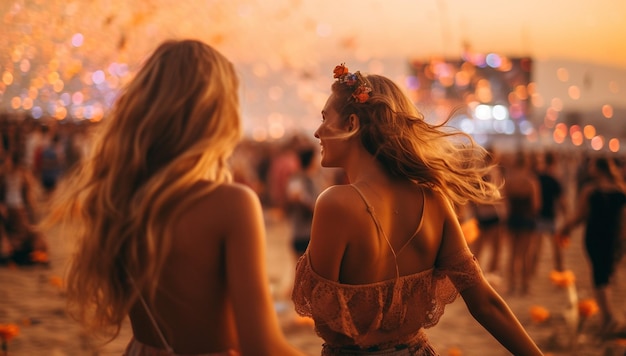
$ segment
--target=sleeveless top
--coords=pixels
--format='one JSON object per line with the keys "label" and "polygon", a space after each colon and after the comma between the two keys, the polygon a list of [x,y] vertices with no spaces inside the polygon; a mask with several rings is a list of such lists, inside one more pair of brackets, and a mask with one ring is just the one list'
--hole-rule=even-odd
{"label": "sleeveless top", "polygon": [[[450,255],[439,257],[436,265],[429,269],[400,277],[397,262],[397,254],[402,251],[395,252],[380,225],[372,207],[358,188],[353,186],[360,195],[377,227],[379,236],[383,235],[396,260],[396,278],[367,284],[353,285],[326,279],[315,272],[310,265],[308,251],[297,261],[295,281],[292,296],[296,311],[300,315],[314,319],[316,332],[325,342],[325,346],[335,347],[384,348],[413,343],[422,338],[423,329],[436,325],[444,312],[445,305],[454,301],[459,292],[475,285],[482,280],[482,273],[477,261],[467,247]],[[422,219],[427,211],[425,198]]]}

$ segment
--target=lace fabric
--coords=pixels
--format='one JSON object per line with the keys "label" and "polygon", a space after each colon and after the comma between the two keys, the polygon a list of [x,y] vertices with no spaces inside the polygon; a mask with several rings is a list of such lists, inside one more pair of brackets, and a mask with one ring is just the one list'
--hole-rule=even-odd
{"label": "lace fabric", "polygon": [[317,334],[330,346],[357,345],[364,348],[373,346],[388,347],[404,343],[414,338],[422,329],[436,325],[444,312],[445,306],[456,299],[459,292],[476,284],[482,279],[482,273],[477,261],[467,248],[456,253],[439,259],[438,265],[430,269],[413,274],[375,283],[360,285],[349,285],[325,279],[317,274],[311,267],[307,252],[299,260],[296,267],[296,274],[292,297],[297,314],[313,318]]}
{"label": "lace fabric", "polygon": [[347,356],[360,356],[360,355],[375,356],[439,356],[427,339],[425,333],[419,331],[411,341],[405,344],[399,344],[386,348],[377,347],[366,349],[355,347],[334,347],[324,343],[322,350],[322,356],[332,356],[336,355]]}

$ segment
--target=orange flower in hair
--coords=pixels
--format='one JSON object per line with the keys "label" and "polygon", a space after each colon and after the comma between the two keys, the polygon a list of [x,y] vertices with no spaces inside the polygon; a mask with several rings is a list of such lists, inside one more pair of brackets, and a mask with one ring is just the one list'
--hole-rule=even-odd
{"label": "orange flower in hair", "polygon": [[341,64],[336,66],[334,70],[333,69],[334,77],[335,78],[339,78],[344,75],[349,73],[348,69],[345,65],[344,63]]}
{"label": "orange flower in hair", "polygon": [[372,90],[364,86],[359,86],[352,95],[355,99],[357,102],[362,103],[366,102],[369,98],[369,92]]}
{"label": "orange flower in hair", "polygon": [[362,76],[360,72],[350,73],[344,63],[340,65],[336,66],[334,70],[333,69],[334,78],[338,80],[338,82],[344,84],[353,90],[352,97],[358,103],[365,103],[369,98],[369,94],[372,90],[368,83]]}

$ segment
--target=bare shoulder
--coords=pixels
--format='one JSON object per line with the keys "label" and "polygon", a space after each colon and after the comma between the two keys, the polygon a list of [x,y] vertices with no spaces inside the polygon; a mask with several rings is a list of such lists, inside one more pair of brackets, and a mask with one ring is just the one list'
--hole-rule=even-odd
{"label": "bare shoulder", "polygon": [[446,196],[441,191],[425,186],[421,186],[424,192],[425,206],[425,210],[432,214],[434,212],[440,215],[445,215],[451,211],[451,206]]}
{"label": "bare shoulder", "polygon": [[324,219],[325,223],[330,223],[335,222],[341,225],[345,226],[346,218],[351,220],[362,218],[367,215],[367,209],[366,205],[355,188],[349,185],[336,185],[328,188],[319,195],[316,202],[314,215]]}
{"label": "bare shoulder", "polygon": [[[338,185],[327,188],[318,197],[314,208],[312,238],[316,241],[315,245],[324,241],[332,244],[334,239],[342,239],[347,240],[349,235],[354,234],[354,229],[349,227],[359,226],[358,222],[362,217],[362,212],[366,212],[366,206],[361,200],[356,190],[352,187],[348,185]],[[345,222],[353,222],[349,225]]]}
{"label": "bare shoulder", "polygon": [[[239,208],[246,205],[255,205],[259,204],[259,200],[257,194],[248,186],[238,183],[222,183],[213,188],[209,194],[203,195],[199,202],[201,204],[212,204],[217,203],[222,209]],[[194,186],[193,190],[199,194],[211,187],[211,182],[200,182]]]}
{"label": "bare shoulder", "polygon": [[191,189],[189,193],[193,200],[192,204],[185,208],[180,220],[184,224],[189,224],[193,226],[204,226],[209,225],[216,229],[220,227],[226,227],[231,224],[233,220],[244,221],[257,217],[262,211],[261,205],[258,197],[252,189],[242,184],[236,183],[222,183],[215,187],[209,182],[198,182]]}
{"label": "bare shoulder", "polygon": [[317,201],[317,205],[320,207],[329,208],[333,208],[350,207],[351,205],[349,200],[353,199],[358,195],[355,189],[349,185],[334,185],[326,189],[318,196]]}
{"label": "bare shoulder", "polygon": [[357,205],[365,211],[365,206],[362,202],[360,205],[354,203],[359,199],[358,194],[354,188],[348,185],[336,185],[328,188],[319,195],[315,204],[309,249],[311,264],[316,272],[325,278],[338,281],[341,262],[346,247],[359,226],[363,226],[356,210]]}

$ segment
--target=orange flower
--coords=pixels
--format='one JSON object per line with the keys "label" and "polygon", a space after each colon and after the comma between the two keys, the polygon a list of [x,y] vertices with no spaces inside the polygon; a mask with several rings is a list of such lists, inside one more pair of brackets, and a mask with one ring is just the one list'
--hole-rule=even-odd
{"label": "orange flower", "polygon": [[367,93],[358,93],[360,94],[355,94],[354,96],[357,102],[362,103],[366,102],[369,98],[369,94]]}
{"label": "orange flower", "polygon": [[560,287],[567,287],[573,285],[575,281],[575,277],[574,273],[570,270],[566,270],[561,272],[559,271],[553,270],[550,274],[550,278],[553,284]]}
{"label": "orange flower", "polygon": [[63,279],[57,276],[53,276],[51,277],[50,278],[50,284],[60,289],[62,289],[64,286]]}
{"label": "orange flower", "polygon": [[532,306],[530,309],[530,315],[532,320],[536,323],[541,323],[548,319],[550,316],[550,312],[545,308],[541,306]]}
{"label": "orange flower", "polygon": [[4,341],[9,341],[13,338],[19,334],[19,328],[17,325],[13,324],[0,324],[0,338]]}
{"label": "orange flower", "polygon": [[589,317],[593,315],[598,312],[599,308],[595,300],[596,299],[594,299],[590,298],[579,301],[578,306],[579,314],[584,317]]}
{"label": "orange flower", "polygon": [[448,349],[448,356],[462,356],[462,352],[459,348],[455,347],[452,347]]}
{"label": "orange flower", "polygon": [[48,254],[44,251],[34,251],[30,253],[30,258],[32,262],[41,263],[45,263],[49,262]]}
{"label": "orange flower", "polygon": [[341,65],[337,65],[333,71],[334,75],[334,78],[339,78],[343,75],[348,73],[348,69],[343,62]]}
{"label": "orange flower", "polygon": [[353,94],[353,96],[356,100],[357,102],[362,103],[366,102],[369,98],[369,93],[371,90],[370,88],[362,84],[361,85],[357,87]]}

